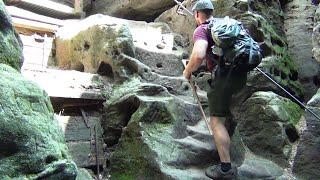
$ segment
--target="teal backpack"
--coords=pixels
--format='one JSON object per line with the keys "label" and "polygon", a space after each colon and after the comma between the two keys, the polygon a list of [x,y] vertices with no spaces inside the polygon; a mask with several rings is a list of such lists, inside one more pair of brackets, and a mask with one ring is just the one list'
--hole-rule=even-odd
{"label": "teal backpack", "polygon": [[232,68],[238,71],[245,72],[251,71],[261,63],[262,57],[260,48],[258,43],[254,41],[245,29],[242,24],[242,23],[236,20],[232,19],[228,17],[222,18],[214,18],[209,22],[208,27],[209,34],[213,40],[215,46],[212,46],[212,50],[213,54],[218,55],[220,59],[219,65],[228,68]]}

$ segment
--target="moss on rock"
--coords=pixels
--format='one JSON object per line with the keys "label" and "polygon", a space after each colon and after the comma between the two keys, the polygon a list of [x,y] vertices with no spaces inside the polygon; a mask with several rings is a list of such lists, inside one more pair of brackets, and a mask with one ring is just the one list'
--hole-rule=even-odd
{"label": "moss on rock", "polygon": [[22,48],[22,44],[20,39],[18,35],[15,31],[12,24],[11,18],[7,11],[6,11],[4,3],[0,0],[0,20],[1,18],[0,25],[0,63],[6,64],[18,70],[21,68],[23,61]]}
{"label": "moss on rock", "polygon": [[297,67],[296,65],[289,54],[287,50],[283,49],[282,53],[281,55],[273,56],[267,57],[269,58],[264,58],[260,66],[263,70],[271,75],[273,79],[279,83],[282,86],[296,97],[300,98],[298,99],[303,99],[304,95],[304,89],[302,85],[298,80],[298,76]]}
{"label": "moss on rock", "polygon": [[256,92],[244,103],[241,106],[237,114],[239,123],[239,131],[245,145],[255,154],[271,160],[284,167],[288,166],[292,146],[290,142],[294,142],[298,136],[294,126],[298,123],[304,111],[299,106],[288,99],[280,96],[272,92]]}
{"label": "moss on rock", "polygon": [[[118,128],[118,132],[121,136],[111,156],[110,162],[111,166],[111,179],[176,179],[180,177],[184,177],[188,179],[197,178],[204,178],[204,174],[194,174],[184,169],[191,169],[190,171],[198,172],[192,167],[202,164],[208,163],[212,159],[202,160],[209,155],[212,155],[211,138],[207,138],[206,132],[199,134],[201,141],[188,135],[186,128],[187,124],[194,127],[200,119],[200,114],[195,104],[190,104],[169,94],[167,90],[163,87],[155,84],[147,83],[143,83],[137,78],[133,78],[129,81],[125,82],[121,85],[114,87],[113,92],[110,99],[106,102],[104,128],[107,134],[114,127]],[[135,107],[127,116],[126,123],[122,123],[123,117],[121,114],[125,109],[129,109]],[[111,141],[106,143],[112,146],[114,142]]]}
{"label": "moss on rock", "polygon": [[161,178],[161,174],[156,167],[152,167],[152,163],[150,163],[149,157],[152,152],[150,148],[145,144],[141,140],[141,134],[139,135],[141,130],[137,124],[131,124],[129,128],[130,132],[126,130],[119,144],[118,149],[112,155],[112,179],[142,179],[156,177]]}
{"label": "moss on rock", "polygon": [[56,42],[56,59],[54,59],[49,64],[65,69],[75,69],[75,70],[93,73],[97,73],[108,76],[112,78],[118,74],[114,69],[119,69],[117,59],[121,53],[134,57],[135,55],[132,37],[128,26],[122,23],[116,22],[113,20],[106,25],[102,25],[91,23],[99,16],[92,16],[73,26],[79,26],[82,30],[78,32],[74,32],[70,35],[69,30],[75,27],[66,26],[59,31]]}
{"label": "moss on rock", "polygon": [[5,64],[0,64],[0,140],[0,179],[9,178],[27,179],[40,178],[64,179],[65,178],[75,178],[77,174],[77,167],[70,159],[62,130],[54,116],[54,112],[48,95],[35,84],[27,80],[17,71]]}

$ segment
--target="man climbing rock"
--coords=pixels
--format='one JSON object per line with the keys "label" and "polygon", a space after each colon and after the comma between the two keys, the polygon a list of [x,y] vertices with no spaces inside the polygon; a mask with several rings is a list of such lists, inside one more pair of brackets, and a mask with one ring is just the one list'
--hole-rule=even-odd
{"label": "man climbing rock", "polygon": [[[226,115],[227,117],[230,113],[229,107],[232,95],[242,89],[246,83],[247,77],[247,72],[242,72],[232,71],[219,64],[219,56],[213,55],[211,47],[215,44],[214,43],[208,31],[208,23],[215,19],[212,17],[214,6],[210,0],[199,0],[193,7],[194,17],[198,27],[195,29],[193,37],[194,45],[190,59],[183,73],[184,77],[189,80],[190,80],[192,72],[197,70],[205,58],[209,70],[216,69],[214,73],[215,77],[210,81],[210,89],[207,93],[210,115],[210,124],[213,134],[215,144],[217,148],[221,163],[220,165],[207,168],[206,173],[207,176],[213,179],[225,179],[234,178],[237,174],[237,170],[235,166],[231,166],[230,151],[230,137],[224,124]],[[214,68],[214,64],[218,64],[216,68]]]}

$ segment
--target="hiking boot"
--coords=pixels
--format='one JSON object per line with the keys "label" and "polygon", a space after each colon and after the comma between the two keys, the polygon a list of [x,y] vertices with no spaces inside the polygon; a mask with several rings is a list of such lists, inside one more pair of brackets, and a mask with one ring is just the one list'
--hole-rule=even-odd
{"label": "hiking boot", "polygon": [[227,180],[236,179],[237,173],[237,169],[236,167],[232,167],[229,171],[225,172],[222,171],[220,165],[215,165],[207,168],[205,172],[206,176],[207,176],[213,179],[218,180],[224,180],[229,179]]}

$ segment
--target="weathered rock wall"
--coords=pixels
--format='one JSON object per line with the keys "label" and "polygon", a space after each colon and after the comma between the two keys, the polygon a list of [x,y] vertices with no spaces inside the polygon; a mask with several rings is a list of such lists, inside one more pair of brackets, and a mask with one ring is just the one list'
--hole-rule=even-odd
{"label": "weathered rock wall", "polygon": [[[92,17],[78,23],[75,23],[64,27],[57,33],[56,46],[56,58],[50,63],[64,69],[73,69],[84,72],[98,73],[101,69],[105,69],[103,73],[107,73],[108,77],[113,77],[114,75],[113,69],[115,64],[112,63],[112,60],[121,53],[128,54],[126,55],[134,56],[134,50],[132,37],[128,28],[124,22],[117,24],[103,24],[103,18],[98,15],[98,20]],[[112,19],[112,17],[106,17],[106,19]],[[102,19],[99,24],[99,18]],[[75,30],[74,26],[78,27]]]}
{"label": "weathered rock wall", "polygon": [[[100,15],[92,16],[84,20],[60,29],[57,35],[57,59],[51,64],[63,68],[107,75],[113,84],[113,90],[105,92],[107,99],[103,112],[105,117],[102,122],[105,143],[112,152],[109,158],[111,179],[207,179],[203,172],[206,167],[219,163],[217,152],[198,109],[187,81],[181,76],[183,66],[180,60],[188,58],[183,48],[191,50],[192,44],[191,39],[195,24],[192,16],[177,16],[175,6],[158,17],[155,23],[136,22]],[[234,99],[232,107],[233,117],[227,120],[229,130],[232,134],[232,158],[239,170],[238,175],[239,179],[271,179],[318,178],[319,153],[315,150],[319,144],[317,138],[318,133],[317,128],[318,124],[309,114],[305,114],[299,106],[289,99],[287,95],[258,71],[254,71],[249,74],[246,86]],[[304,19],[310,20],[308,12],[292,20],[289,16],[299,16],[295,13],[303,10],[291,5],[301,1],[293,1],[288,2],[275,0],[266,1],[258,0],[246,1],[234,0],[230,1],[214,0],[217,6],[214,16],[221,17],[228,15],[241,21],[256,41],[262,44],[263,61],[259,67],[270,75],[290,92],[302,100],[304,95],[308,98],[313,91],[305,92],[299,80],[303,79],[301,67],[295,61],[298,57],[307,58],[310,54],[299,53],[294,48],[302,46],[307,49],[311,46],[305,39],[311,35],[302,28]],[[146,7],[160,5],[158,0],[149,4],[141,3],[137,6],[136,1],[97,2],[94,4],[111,10],[106,12],[120,17],[149,20],[142,16],[137,8],[142,7],[150,12],[144,15],[154,18],[155,14]],[[206,89],[208,74],[200,73],[198,81]],[[200,99],[207,111],[207,100],[203,91],[199,91]],[[299,33],[303,38],[296,40],[292,32],[300,26]],[[317,94],[309,105],[317,112]],[[317,27],[314,31],[315,55],[317,59]],[[161,0],[162,5],[156,13],[163,12],[162,7],[169,7]],[[184,4],[190,9],[192,2],[188,0]],[[307,20],[308,28],[313,22]]]}
{"label": "weathered rock wall", "polygon": [[111,1],[103,1],[99,0],[101,1],[94,1],[93,4],[91,11],[89,11],[89,14],[97,14],[99,13],[114,16],[120,18],[135,20],[139,20],[150,21],[154,20],[157,16],[174,5],[174,1],[170,0],[145,0],[147,1],[133,0]]}
{"label": "weathered rock wall", "polygon": [[64,138],[63,134],[57,121],[54,117],[53,109],[47,94],[36,85],[25,79],[19,72],[4,64],[0,64],[0,102],[1,106],[0,111],[0,138],[0,179],[10,179],[15,178],[19,179],[30,178],[47,178],[60,179],[67,178],[74,179],[77,175],[77,168],[73,161],[71,161]]}
{"label": "weathered rock wall", "polygon": [[284,9],[285,19],[284,18],[286,36],[288,41],[289,52],[292,56],[292,60],[294,61],[297,66],[297,71],[299,75],[299,80],[305,88],[305,93],[306,99],[310,99],[316,92],[319,86],[318,80],[319,68],[319,63],[315,58],[312,52],[313,45],[312,42],[312,36],[314,24],[314,14],[317,7],[313,5],[308,1],[298,0],[294,0],[285,5]]}
{"label": "weathered rock wall", "polygon": [[15,31],[9,15],[6,11],[2,0],[0,2],[0,93],[0,179],[92,179],[91,175],[83,169],[78,169],[74,162],[72,161],[65,143],[64,135],[54,115],[53,109],[49,98],[45,91],[39,88],[39,86],[29,81],[24,77],[19,72],[23,62],[22,44],[18,35]]}
{"label": "weathered rock wall", "polygon": [[93,15],[82,21],[70,24],[62,28],[57,32],[56,45],[56,58],[48,63],[53,66],[57,66],[62,69],[72,69],[85,72],[98,73],[113,78],[121,74],[125,76],[123,72],[115,72],[119,70],[119,62],[117,59],[121,54],[139,59],[143,63],[153,69],[153,71],[163,75],[172,76],[180,76],[183,69],[181,62],[183,58],[183,50],[173,42],[174,36],[169,28],[163,23],[148,23],[136,21],[130,21],[103,15]]}
{"label": "weathered rock wall", "polygon": [[[293,166],[292,170],[299,178],[304,179],[310,179],[319,178],[319,168],[320,163],[318,147],[320,146],[319,133],[320,135],[319,128],[320,124],[320,120],[316,118],[310,113],[306,113],[298,126],[300,137],[299,143],[295,145],[294,150],[294,156],[292,157],[293,161]],[[308,108],[318,115],[320,114],[319,107],[320,107],[319,100],[319,90],[312,98],[308,103]]]}
{"label": "weathered rock wall", "polygon": [[[214,148],[210,149],[212,160],[200,162],[194,161],[193,156],[188,154],[189,149],[195,150],[201,155],[205,150],[196,150],[196,148],[208,146],[193,140],[199,138],[203,142],[208,143],[208,133],[204,137],[203,121],[192,119],[200,116],[185,117],[185,111],[180,112],[176,107],[180,106],[187,109],[187,105],[190,99],[185,98],[183,102],[174,98],[187,95],[189,91],[185,89],[175,94],[162,84],[159,88],[156,81],[150,81],[150,77],[156,77],[155,73],[136,70],[141,78],[132,84],[132,80],[114,90],[115,96],[106,105],[106,115],[112,115],[111,120],[107,120],[104,126],[108,132],[115,132],[108,135],[107,141],[113,145],[118,144],[111,158],[112,177],[126,177],[137,178],[148,177],[152,174],[157,174],[159,178],[178,179],[182,177],[189,178],[205,178],[201,172],[195,171],[194,166],[203,171],[208,165],[218,163]],[[301,118],[304,113],[297,104],[282,96],[288,96],[259,72],[251,72],[247,84],[243,91],[237,96],[232,109],[234,117],[231,122],[235,127],[232,143],[232,158],[239,168],[238,178],[243,179],[253,178],[290,179],[305,173],[311,177],[312,173],[307,172],[300,164],[304,162],[296,145],[304,142],[299,138],[305,135],[300,129]],[[287,42],[284,20],[285,15],[282,9],[286,2],[274,1],[213,1],[217,3],[216,16],[228,15],[242,21],[253,37],[262,44],[264,58],[260,68],[269,73],[292,93],[302,99],[304,95],[304,89],[299,80],[298,68],[291,56]],[[182,34],[182,44],[186,46],[192,45],[191,41],[194,25],[193,16],[177,16],[176,7],[162,14],[156,21],[167,22],[173,31],[178,34]],[[180,145],[176,148],[165,144],[164,142],[171,142],[172,139]],[[122,114],[120,109],[129,105],[132,109],[126,114]],[[144,109],[146,104],[145,100],[153,102],[154,106]],[[145,85],[136,89],[140,82],[156,83]],[[190,9],[191,1],[186,1],[185,5]],[[124,167],[129,167],[129,173],[123,171]],[[170,150],[170,161],[165,154]],[[179,158],[175,159],[176,151],[180,154]],[[179,105],[175,105],[171,98],[175,99]],[[139,69],[146,67],[140,63]],[[163,97],[171,97],[164,102]],[[166,118],[170,122],[161,122]],[[298,174],[299,168],[304,172]],[[131,151],[138,148],[142,151]],[[185,122],[187,129],[183,128]],[[168,114],[163,117],[162,113]],[[121,121],[116,120],[120,117]],[[127,159],[128,156],[133,158]],[[123,93],[127,95],[119,95]]]}

